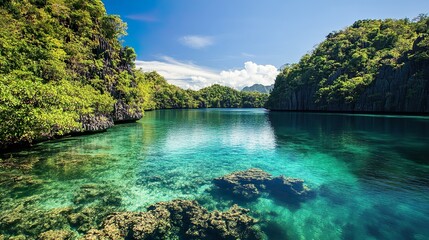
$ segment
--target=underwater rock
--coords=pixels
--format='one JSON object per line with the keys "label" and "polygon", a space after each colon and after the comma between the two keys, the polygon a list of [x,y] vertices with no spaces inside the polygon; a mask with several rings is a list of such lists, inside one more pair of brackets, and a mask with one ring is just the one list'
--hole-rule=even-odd
{"label": "underwater rock", "polygon": [[68,219],[71,226],[75,228],[79,232],[84,233],[98,225],[102,222],[104,218],[118,209],[121,205],[122,200],[120,191],[116,188],[106,183],[101,184],[86,184],[81,186],[74,196],[73,203],[77,206],[72,213],[68,215]]}
{"label": "underwater rock", "polygon": [[167,239],[181,237],[185,239],[260,239],[260,232],[255,228],[256,220],[247,215],[248,211],[235,205],[225,212],[216,211],[210,212],[195,201],[183,200],[175,200],[168,202],[161,202],[147,208],[148,211],[139,213],[129,212],[116,213],[108,217],[104,222],[101,230],[91,229],[83,239],[123,239],[127,238],[136,239]]}
{"label": "underwater rock", "polygon": [[236,196],[241,197],[247,199],[254,199],[260,197],[260,192],[266,188],[265,186],[272,178],[272,176],[260,169],[252,168],[245,171],[238,171],[213,180],[214,184],[220,188],[229,192]]}
{"label": "underwater rock", "polygon": [[39,240],[71,240],[75,238],[75,234],[71,231],[67,230],[50,230],[40,234],[38,237]]}
{"label": "underwater rock", "polygon": [[16,172],[13,172],[9,173],[1,173],[0,176],[0,186],[2,186],[6,187],[10,189],[18,189],[31,188],[29,187],[35,188],[43,184],[43,181],[39,179],[35,179],[33,176],[29,175],[24,175],[20,173]]}
{"label": "underwater rock", "polygon": [[304,184],[304,180],[295,178],[287,178],[283,176],[279,176],[274,178],[267,183],[267,188],[270,192],[270,194],[280,199],[289,200],[303,200],[314,195],[314,191],[313,191]]}
{"label": "underwater rock", "polygon": [[71,226],[75,228],[78,232],[86,232],[88,231],[95,226],[96,226],[103,220],[99,218],[101,218],[105,217],[105,216],[110,213],[105,211],[109,211],[109,208],[105,208],[105,209],[100,207],[94,208],[90,207],[86,207],[72,213],[68,216],[68,220]]}
{"label": "underwater rock", "polygon": [[12,236],[7,239],[9,240],[27,240],[27,238],[23,235],[18,235],[16,236]]}
{"label": "underwater rock", "polygon": [[77,205],[86,204],[93,202],[98,201],[105,205],[116,206],[121,206],[121,201],[120,192],[116,189],[106,184],[86,184],[81,186],[78,192],[74,196],[73,203]]}
{"label": "underwater rock", "polygon": [[274,177],[260,169],[254,168],[243,171],[239,171],[217,178],[213,180],[214,184],[221,190],[240,198],[247,200],[253,200],[259,197],[262,192],[266,192],[282,201],[291,202],[300,201],[305,199],[314,195],[314,192],[305,185],[303,180],[295,178],[287,178],[283,176]]}
{"label": "underwater rock", "polygon": [[24,158],[16,158],[11,155],[6,158],[2,159],[1,157],[0,160],[0,169],[4,169],[9,171],[12,170],[18,170],[21,172],[26,173],[33,169],[34,165],[39,162],[40,159],[37,157],[27,157],[23,159]]}
{"label": "underwater rock", "polygon": [[[38,235],[40,239],[60,239],[63,235],[65,240],[69,235],[62,231],[72,231],[74,235],[87,233],[89,230],[100,226],[103,220],[109,215],[116,211],[120,211],[121,195],[117,187],[107,183],[101,184],[87,184],[80,187],[76,193],[73,200],[75,205],[63,208],[47,209],[40,208],[39,203],[43,199],[43,195],[35,195],[23,199],[18,202],[11,198],[0,198],[0,203],[2,207],[2,211],[0,211],[0,234],[4,235],[7,240],[12,237],[26,239],[35,239]],[[73,235],[70,239],[77,239]]]}
{"label": "underwater rock", "polygon": [[10,209],[10,210],[1,212],[0,217],[0,229],[4,231],[3,234],[9,235],[15,235],[17,237],[23,235],[25,240],[26,239],[24,235],[31,236],[37,236],[41,233],[49,230],[56,229],[63,229],[68,227],[69,225],[67,218],[67,216],[71,213],[72,209],[70,208],[61,208],[55,209],[48,211],[44,211],[40,209],[35,208],[26,204],[27,203],[22,203]]}

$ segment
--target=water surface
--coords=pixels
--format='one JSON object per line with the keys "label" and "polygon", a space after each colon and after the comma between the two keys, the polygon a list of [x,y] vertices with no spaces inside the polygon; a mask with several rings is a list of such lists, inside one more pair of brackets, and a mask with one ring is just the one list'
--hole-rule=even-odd
{"label": "water surface", "polygon": [[[122,200],[119,205],[113,205],[114,210],[141,211],[154,202],[176,199],[195,199],[209,209],[225,209],[236,203],[251,210],[251,214],[260,220],[260,226],[268,239],[429,239],[429,118],[425,117],[305,113],[269,112],[262,109],[210,109],[206,110],[171,110],[147,112],[145,117],[136,123],[120,125],[100,134],[68,138],[40,144],[34,149],[1,157],[16,162],[26,162],[30,167],[1,166],[1,219],[7,210],[29,205],[45,210],[58,209],[76,205],[76,192],[88,184],[108,186],[116,190]],[[265,195],[253,202],[243,202],[220,195],[212,190],[212,179],[238,170],[244,170],[253,167],[260,168],[274,175],[284,175],[304,179],[309,186],[317,191],[317,197],[297,205],[289,205]],[[16,187],[11,179],[20,175],[31,178],[33,182]],[[14,228],[3,224],[0,228],[0,235]],[[29,198],[38,200],[29,202]]]}

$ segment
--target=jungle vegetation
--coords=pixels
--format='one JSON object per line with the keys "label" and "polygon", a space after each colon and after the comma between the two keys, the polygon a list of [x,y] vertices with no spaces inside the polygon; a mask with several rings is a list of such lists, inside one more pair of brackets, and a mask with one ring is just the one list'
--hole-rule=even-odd
{"label": "jungle vegetation", "polygon": [[184,90],[169,84],[162,77],[155,73],[143,73],[135,68],[136,53],[132,47],[122,46],[121,37],[126,34],[127,25],[117,15],[108,15],[101,0],[88,1],[84,0],[0,0],[0,81],[0,147],[12,144],[30,143],[36,140],[46,139],[71,133],[84,131],[81,119],[93,119],[114,122],[116,103],[126,107],[124,115],[141,116],[144,110],[168,108],[227,107],[262,107],[267,95],[243,94],[227,87],[215,86],[198,91]]}
{"label": "jungle vegetation", "polygon": [[[306,110],[313,108],[319,110],[323,110],[330,106],[351,105],[351,110],[360,98],[364,97],[363,93],[378,80],[387,82],[384,86],[374,90],[372,95],[381,94],[381,100],[391,97],[394,91],[387,86],[394,80],[404,77],[404,82],[400,86],[405,90],[397,95],[413,95],[413,92],[421,92],[422,88],[429,87],[429,72],[427,68],[429,61],[429,16],[421,15],[413,20],[405,19],[396,20],[392,19],[380,20],[360,20],[343,30],[330,33],[323,42],[318,45],[313,51],[303,56],[299,63],[286,65],[283,70],[277,77],[274,88],[270,95],[267,107],[271,109],[285,109]],[[412,85],[408,80],[413,80],[416,84]],[[302,105],[295,103],[295,99],[301,102]],[[392,109],[399,108],[399,106],[392,105]],[[405,104],[400,100],[398,104]],[[421,95],[427,95],[426,91]],[[397,98],[402,96],[392,96]]]}

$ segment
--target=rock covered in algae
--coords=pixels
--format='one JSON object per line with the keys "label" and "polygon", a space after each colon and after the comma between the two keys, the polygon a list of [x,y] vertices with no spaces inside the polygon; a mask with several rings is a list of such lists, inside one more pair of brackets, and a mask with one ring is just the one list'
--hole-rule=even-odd
{"label": "rock covered in algae", "polygon": [[80,187],[79,191],[75,194],[73,199],[73,203],[77,205],[81,205],[95,202],[97,201],[104,205],[115,206],[120,206],[122,200],[119,190],[112,187],[107,184],[85,184]]}
{"label": "rock covered in algae", "polygon": [[[100,226],[104,218],[114,212],[120,210],[121,199],[119,189],[106,183],[105,183],[103,184],[87,184],[80,187],[72,199],[75,204],[69,207],[50,209],[44,209],[39,206],[39,202],[43,200],[43,195],[36,195],[24,198],[17,201],[11,198],[0,198],[0,203],[2,211],[0,211],[0,234],[3,234],[5,239],[36,239],[75,239],[78,233],[84,234],[91,229]],[[66,232],[75,233],[71,238]]]}
{"label": "rock covered in algae", "polygon": [[267,183],[267,187],[272,195],[282,199],[287,198],[305,199],[314,195],[314,192],[304,184],[304,180],[296,178],[287,178],[283,176],[279,176],[274,178]]}
{"label": "rock covered in algae", "polygon": [[232,193],[234,195],[239,196],[246,199],[254,199],[260,196],[262,189],[264,191],[266,183],[271,180],[271,175],[261,170],[262,169],[253,168],[245,171],[240,171],[229,174],[219,178],[214,179],[214,184],[220,188]]}
{"label": "rock covered in algae", "polygon": [[75,236],[74,232],[73,232],[69,230],[50,230],[40,234],[37,239],[42,240],[70,240],[75,239],[76,236]]}
{"label": "rock covered in algae", "polygon": [[33,204],[39,200],[37,197],[28,197],[27,199],[15,205],[11,202],[1,202],[10,208],[1,212],[0,213],[0,230],[4,235],[14,237],[24,236],[36,236],[41,233],[53,229],[61,229],[66,228],[69,226],[67,218],[68,214],[70,214],[72,210],[71,208],[59,208],[48,211],[34,207]]}
{"label": "rock covered in algae", "polygon": [[216,211],[210,212],[195,201],[183,200],[175,200],[168,202],[161,202],[149,207],[147,212],[125,212],[113,214],[106,218],[100,230],[92,229],[88,233],[83,239],[169,239],[173,238],[194,239],[260,239],[260,232],[255,228],[256,220],[247,215],[248,211],[235,205],[225,212]]}
{"label": "rock covered in algae", "polygon": [[239,171],[217,178],[213,180],[214,184],[222,190],[235,196],[249,200],[252,200],[258,198],[262,192],[266,192],[282,201],[291,202],[303,200],[314,195],[314,192],[304,184],[304,180],[295,178],[289,178],[282,176],[274,177],[260,169],[254,168],[243,171]]}

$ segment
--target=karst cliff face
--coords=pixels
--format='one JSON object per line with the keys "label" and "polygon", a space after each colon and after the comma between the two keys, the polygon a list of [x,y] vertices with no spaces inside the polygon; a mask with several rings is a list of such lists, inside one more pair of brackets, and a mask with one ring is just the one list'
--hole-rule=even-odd
{"label": "karst cliff face", "polygon": [[28,145],[32,143],[72,133],[95,132],[104,130],[119,122],[137,120],[141,118],[149,98],[147,91],[149,84],[144,75],[135,69],[134,64],[136,54],[132,48],[123,46],[120,39],[125,34],[126,24],[117,16],[107,14],[102,1],[62,0],[37,1],[29,0],[5,0],[0,3],[0,49],[0,122],[0,149],[18,145]]}
{"label": "karst cliff face", "polygon": [[303,111],[376,112],[403,113],[429,113],[429,37],[428,32],[429,21],[427,17],[422,17],[414,22],[406,20],[369,20],[357,22],[352,26],[342,31],[328,35],[327,39],[323,42],[309,55],[304,56],[298,64],[287,66],[277,78],[274,89],[266,107],[272,110]]}

